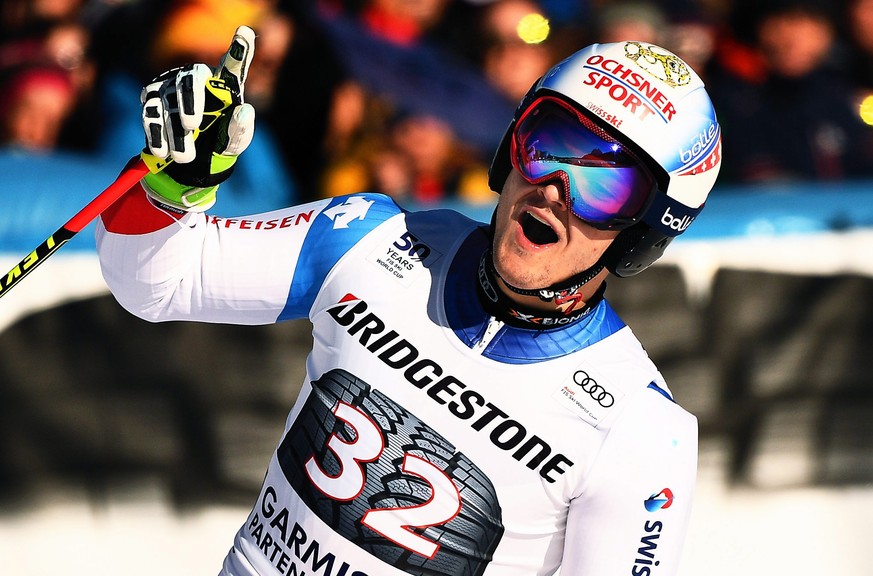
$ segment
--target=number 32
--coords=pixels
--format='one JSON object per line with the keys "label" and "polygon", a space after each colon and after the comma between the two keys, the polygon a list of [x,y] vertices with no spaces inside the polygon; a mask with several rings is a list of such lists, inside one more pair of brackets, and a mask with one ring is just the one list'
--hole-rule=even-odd
{"label": "number 32", "polygon": [[[405,474],[420,478],[427,483],[431,491],[430,499],[421,504],[403,507],[371,509],[362,516],[361,523],[388,539],[411,551],[428,558],[433,558],[439,549],[440,545],[414,532],[410,528],[424,528],[449,522],[461,511],[461,497],[456,486],[445,472],[424,458],[406,452],[400,470]],[[354,430],[354,440],[344,441],[335,433],[328,438],[327,446],[339,461],[340,471],[335,475],[328,474],[313,455],[305,464],[305,469],[311,482],[328,497],[340,501],[354,500],[363,490],[366,480],[362,464],[378,460],[385,449],[383,438],[378,426],[364,412],[349,404],[339,401],[332,410],[334,415]]]}

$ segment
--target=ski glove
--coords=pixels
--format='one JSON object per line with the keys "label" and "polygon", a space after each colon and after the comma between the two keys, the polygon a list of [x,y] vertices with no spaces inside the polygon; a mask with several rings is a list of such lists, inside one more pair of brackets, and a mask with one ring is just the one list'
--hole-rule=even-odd
{"label": "ski glove", "polygon": [[202,212],[215,205],[217,186],[230,176],[237,158],[249,145],[253,137],[255,112],[252,106],[244,102],[244,83],[254,51],[255,34],[250,27],[242,26],[237,29],[229,49],[222,57],[215,72],[205,64],[193,64],[165,72],[148,84],[141,93],[142,117],[146,143],[141,156],[151,171],[142,179],[146,192],[161,205],[174,211],[189,212]]}

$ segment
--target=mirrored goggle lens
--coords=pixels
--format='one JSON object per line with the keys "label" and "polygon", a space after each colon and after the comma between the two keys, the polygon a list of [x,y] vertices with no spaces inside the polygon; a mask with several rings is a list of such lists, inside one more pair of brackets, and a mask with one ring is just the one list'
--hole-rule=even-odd
{"label": "mirrored goggle lens", "polygon": [[583,220],[602,228],[619,228],[631,225],[641,216],[655,187],[655,179],[649,170],[628,150],[587,118],[556,98],[544,97],[533,104],[519,120],[514,131],[511,156],[513,165],[529,182],[537,184],[552,180],[562,182],[567,201],[573,213]]}

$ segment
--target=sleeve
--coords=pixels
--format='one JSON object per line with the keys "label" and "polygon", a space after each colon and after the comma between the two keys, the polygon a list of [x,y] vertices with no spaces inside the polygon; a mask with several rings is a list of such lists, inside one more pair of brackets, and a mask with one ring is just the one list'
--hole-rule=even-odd
{"label": "sleeve", "polygon": [[677,573],[683,545],[690,521],[691,507],[696,480],[698,432],[696,418],[662,395],[655,384],[639,393],[613,425],[597,459],[583,493],[570,503],[561,574],[596,574],[600,576],[671,576]]}
{"label": "sleeve", "polygon": [[182,320],[243,324],[265,324],[287,319],[304,317],[308,312],[326,276],[344,254],[374,228],[401,211],[393,201],[382,195],[362,194],[333,198],[261,214],[230,218],[194,213],[176,215],[159,209],[148,200],[140,186],[136,187],[102,215],[96,230],[98,254],[103,275],[112,293],[126,310],[149,321]]}

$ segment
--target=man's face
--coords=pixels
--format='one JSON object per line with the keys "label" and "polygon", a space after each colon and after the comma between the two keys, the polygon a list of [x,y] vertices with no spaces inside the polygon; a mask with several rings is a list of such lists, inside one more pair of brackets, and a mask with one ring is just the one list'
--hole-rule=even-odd
{"label": "man's face", "polygon": [[519,288],[540,289],[564,280],[594,264],[617,235],[618,231],[594,229],[570,212],[558,187],[553,184],[534,185],[527,182],[514,168],[507,179],[498,203],[495,228],[494,261],[497,272],[507,282]]}

